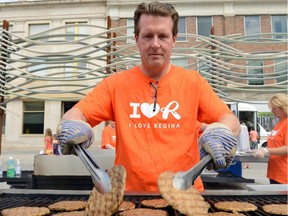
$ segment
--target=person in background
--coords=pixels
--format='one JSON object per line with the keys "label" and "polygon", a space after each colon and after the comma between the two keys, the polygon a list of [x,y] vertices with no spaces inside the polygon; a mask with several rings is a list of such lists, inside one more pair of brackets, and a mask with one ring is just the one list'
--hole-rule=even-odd
{"label": "person in background", "polygon": [[102,137],[101,148],[104,149],[111,149],[115,150],[116,146],[116,125],[114,121],[109,121],[108,125],[103,129],[102,133]]}
{"label": "person in background", "polygon": [[264,158],[265,156],[269,156],[267,171],[267,176],[270,180],[270,184],[288,184],[288,139],[287,135],[288,127],[288,120],[287,116],[288,110],[288,95],[283,93],[279,93],[274,95],[269,99],[268,104],[269,107],[274,116],[279,120],[272,130],[267,142],[267,148],[261,148],[255,151],[253,155],[258,158]]}
{"label": "person in background", "polygon": [[[159,192],[157,182],[160,174],[166,171],[178,172],[188,170],[200,161],[200,157],[211,154],[213,161],[211,165],[214,169],[227,168],[235,156],[237,145],[237,137],[240,131],[240,125],[238,120],[223,101],[219,98],[207,81],[196,71],[188,71],[183,68],[170,64],[170,58],[172,50],[175,45],[178,31],[178,13],[170,3],[153,2],[149,3],[140,3],[134,13],[134,30],[135,40],[141,56],[141,64],[125,71],[114,73],[97,84],[93,90],[63,115],[57,129],[58,138],[64,154],[72,154],[73,146],[80,143],[87,148],[92,144],[94,135],[91,128],[105,121],[111,120],[117,123],[117,132],[115,165],[122,165],[127,171],[126,186],[126,191],[136,191]],[[200,151],[198,147],[198,138],[197,121],[209,124],[199,139]],[[203,184],[199,176],[195,181],[194,186],[199,192],[204,190]]]}
{"label": "person in background", "polygon": [[44,153],[48,155],[53,155],[53,145],[52,143],[53,139],[52,130],[49,128],[48,127],[45,131],[44,142],[45,144]]}
{"label": "person in background", "polygon": [[250,144],[252,150],[255,149],[257,149],[258,145],[258,141],[259,137],[257,131],[256,131],[252,128],[250,127],[248,128],[249,132],[249,138],[250,142],[251,146]]}
{"label": "person in background", "polygon": [[62,152],[59,151],[59,142],[57,138],[57,134],[54,134],[53,137],[53,142],[52,140],[53,148],[53,153],[54,155],[58,155]]}

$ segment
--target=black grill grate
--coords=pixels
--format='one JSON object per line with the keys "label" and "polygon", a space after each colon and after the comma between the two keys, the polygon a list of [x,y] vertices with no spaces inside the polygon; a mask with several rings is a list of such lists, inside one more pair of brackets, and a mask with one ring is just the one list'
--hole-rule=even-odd
{"label": "black grill grate", "polygon": [[[46,193],[48,194],[18,194],[2,193],[0,196],[0,211],[4,209],[9,208],[23,206],[48,207],[47,206],[58,201],[69,200],[88,200],[89,196],[88,194],[52,194]],[[270,195],[230,195],[223,195],[218,196],[212,195],[202,195],[205,199],[211,206],[208,212],[217,212],[216,208],[214,207],[214,203],[221,201],[241,201],[248,202],[254,204],[258,207],[258,210],[254,212],[247,212],[242,214],[252,216],[264,216],[269,215],[262,210],[262,206],[266,204],[287,204],[287,194],[279,195],[272,194]],[[134,202],[137,208],[141,208],[141,201],[147,199],[162,198],[158,195],[125,195],[123,200]],[[169,216],[184,216],[173,209],[169,206],[170,207],[165,208]]]}
{"label": "black grill grate", "polygon": [[266,205],[267,204],[287,204],[287,195],[257,195],[253,196],[249,195],[250,196],[205,196],[205,200],[209,203],[211,207],[210,206],[209,212],[217,212],[216,208],[214,207],[214,203],[222,201],[231,201],[248,202],[253,204],[257,206],[258,210],[254,212],[248,212],[242,213],[249,216],[262,216],[271,215],[267,213],[266,213],[262,210],[262,206]]}

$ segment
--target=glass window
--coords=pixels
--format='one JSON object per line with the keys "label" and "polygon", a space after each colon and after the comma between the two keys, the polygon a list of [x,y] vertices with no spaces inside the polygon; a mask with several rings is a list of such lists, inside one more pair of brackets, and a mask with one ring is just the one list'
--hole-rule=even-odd
{"label": "glass window", "polygon": [[186,28],[186,18],[184,17],[179,17],[178,24],[178,31],[179,37],[177,37],[177,41],[186,41],[187,39],[187,37],[186,36],[182,36],[179,34],[185,34],[187,33]]}
{"label": "glass window", "polygon": [[44,129],[44,101],[25,101],[27,102],[23,102],[23,134],[43,134]]}
{"label": "glass window", "polygon": [[249,85],[262,85],[264,84],[263,77],[263,64],[261,60],[256,60],[258,61],[248,61],[248,66],[253,66],[253,68],[249,68],[248,70],[248,74],[250,75],[254,75],[253,77],[249,77],[248,81]]}
{"label": "glass window", "polygon": [[76,74],[77,74],[77,78],[85,78],[86,76],[85,74],[81,74],[87,71],[87,66],[86,61],[79,61],[75,60],[75,62],[66,63],[65,66],[65,77],[70,77]]}
{"label": "glass window", "polygon": [[62,115],[72,108],[74,105],[78,103],[78,101],[66,101],[68,102],[63,102],[62,104],[63,108],[63,112]]}
{"label": "glass window", "polygon": [[200,35],[208,37],[210,37],[211,33],[212,21],[212,17],[208,16],[210,17],[197,17],[197,34]]}
{"label": "glass window", "polygon": [[284,15],[282,16],[272,16],[272,32],[275,33],[282,33],[286,34],[286,35],[279,35],[272,37],[275,38],[287,38],[287,22],[287,18],[288,16]]}
{"label": "glass window", "polygon": [[[258,16],[245,16],[245,31],[246,35],[251,35],[260,34],[261,32],[260,17]],[[258,38],[261,36],[255,36],[257,37],[252,37],[254,38]],[[250,36],[249,38],[251,38]]]}
{"label": "glass window", "polygon": [[281,85],[285,85],[287,86],[288,82],[287,84],[288,76],[288,67],[287,60],[283,59],[278,59],[276,60],[275,61],[276,64],[275,69],[275,75],[277,76],[276,81],[278,83]]}
{"label": "glass window", "polygon": [[[43,32],[49,30],[49,24],[29,24],[29,36]],[[39,40],[44,41],[48,41],[48,38],[45,39],[44,37],[43,39],[39,39]],[[43,36],[48,35],[47,32],[46,34],[40,35],[39,36],[39,37]]]}
{"label": "glass window", "polygon": [[134,20],[132,19],[127,19],[127,26],[130,26],[130,28],[127,28],[127,36],[129,36],[131,37],[127,39],[127,43],[135,43],[134,36]]}
{"label": "glass window", "polygon": [[76,34],[88,34],[88,27],[86,26],[82,26],[78,24],[85,24],[88,22],[67,22],[66,25],[73,25],[66,28],[66,34],[71,34],[71,36],[66,36],[66,41],[74,41],[79,39],[79,36]]}
{"label": "glass window", "polygon": [[[48,69],[47,71],[48,65],[46,64],[41,63],[41,61],[38,62],[40,63],[36,63],[31,66],[28,67],[28,72],[33,73],[35,75],[46,76],[48,73]],[[33,61],[39,61],[37,60],[33,59],[35,60]]]}
{"label": "glass window", "polygon": [[87,71],[86,68],[87,70],[86,65],[86,61],[78,61],[77,63],[76,61],[77,67],[77,71],[78,73],[77,78],[84,78],[87,76],[84,74],[83,73]]}

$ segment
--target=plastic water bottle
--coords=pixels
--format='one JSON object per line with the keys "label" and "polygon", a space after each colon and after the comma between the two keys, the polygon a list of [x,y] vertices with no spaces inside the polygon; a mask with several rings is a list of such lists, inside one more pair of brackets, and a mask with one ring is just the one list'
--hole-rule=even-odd
{"label": "plastic water bottle", "polygon": [[21,172],[20,159],[16,159],[15,171],[15,175],[16,177],[20,177],[21,176]]}
{"label": "plastic water bottle", "polygon": [[3,176],[3,169],[1,161],[0,162],[0,178],[4,177]]}
{"label": "plastic water bottle", "polygon": [[15,162],[13,158],[14,157],[9,157],[8,161],[7,162],[7,176],[8,178],[12,178],[15,177]]}

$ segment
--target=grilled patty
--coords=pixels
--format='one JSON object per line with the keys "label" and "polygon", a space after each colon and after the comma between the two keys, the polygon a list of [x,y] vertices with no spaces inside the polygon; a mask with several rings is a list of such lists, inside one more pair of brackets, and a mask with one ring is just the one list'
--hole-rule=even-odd
{"label": "grilled patty", "polygon": [[223,202],[219,202],[215,203],[215,207],[220,210],[226,211],[239,212],[244,212],[255,211],[257,210],[257,206],[251,203],[246,202],[230,201],[221,201]]}

